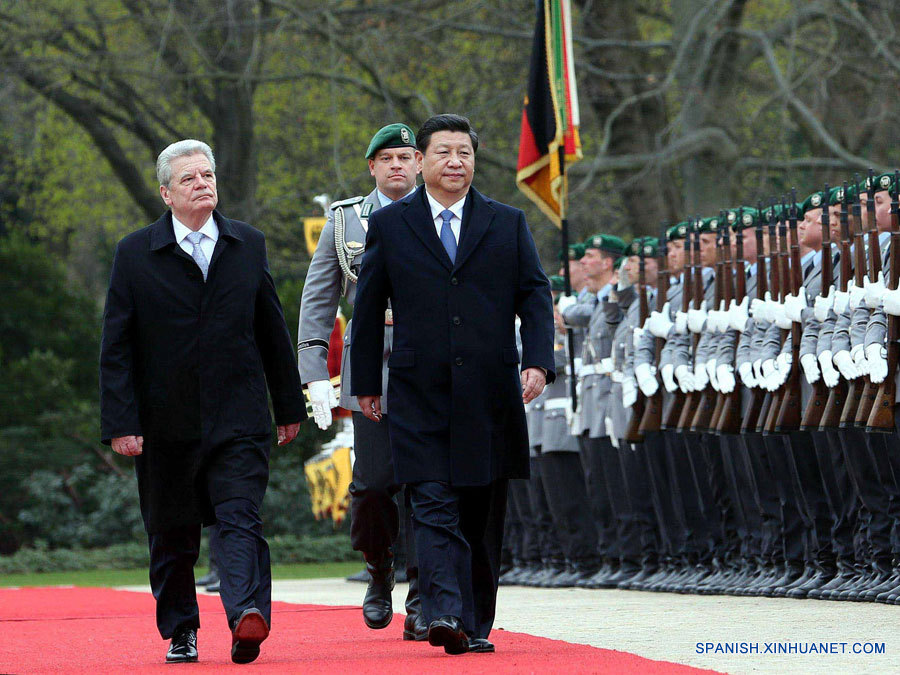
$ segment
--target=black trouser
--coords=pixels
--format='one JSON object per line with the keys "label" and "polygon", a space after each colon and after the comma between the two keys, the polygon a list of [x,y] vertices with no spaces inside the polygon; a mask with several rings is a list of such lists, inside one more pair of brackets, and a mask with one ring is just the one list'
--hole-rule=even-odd
{"label": "black trouser", "polygon": [[756,507],[760,515],[762,534],[760,545],[760,554],[767,560],[779,564],[784,562],[783,539],[781,533],[781,508],[779,494],[769,464],[766,445],[760,433],[752,432],[740,435],[745,447],[745,461],[747,465],[747,472],[753,484]]}
{"label": "black trouser", "polygon": [[527,484],[528,495],[531,509],[537,546],[540,552],[540,559],[546,563],[563,564],[564,556],[559,536],[554,526],[544,487],[544,459],[542,455],[530,458],[530,472],[531,476]]}
{"label": "black trouser", "polygon": [[817,443],[816,447],[824,473],[824,464],[830,464],[830,485],[826,485],[827,491],[834,517],[831,535],[835,553],[838,558],[847,561],[853,561],[857,556],[857,550],[862,547],[857,538],[859,509],[861,505],[851,475],[851,470],[844,458],[840,440],[840,431],[829,429],[824,432],[826,446]]}
{"label": "black trouser", "polygon": [[656,516],[660,545],[659,553],[665,556],[681,555],[684,551],[684,518],[679,500],[675,499],[667,465],[666,450],[662,432],[649,432],[644,435],[643,449],[641,456],[647,476],[651,503]]}
{"label": "black trouser", "polygon": [[718,526],[719,521],[718,516],[706,511],[702,493],[695,476],[688,450],[691,445],[700,444],[698,435],[690,433],[677,433],[673,430],[665,430],[661,434],[663,440],[665,460],[670,483],[670,489],[682,532],[681,536],[683,552],[705,558],[712,554],[717,540],[714,531]]}
{"label": "black trouser", "polygon": [[[268,436],[257,439],[241,439],[215,451],[204,472],[208,491],[217,521],[213,527],[210,548],[220,566],[221,598],[229,625],[233,624],[244,610],[256,607],[271,626],[271,571],[268,545],[263,537],[259,510],[268,480]],[[148,534],[150,554],[150,585],[157,604],[157,625],[162,638],[170,639],[178,627],[199,629],[199,612],[197,604],[193,569],[199,554],[201,526],[197,524]]]}
{"label": "black trouser", "polygon": [[429,623],[443,616],[453,616],[460,619],[469,636],[488,638],[494,620],[508,482],[500,479],[486,486],[459,488],[436,480],[409,484],[410,499],[413,510],[413,526],[419,558],[419,589],[424,620]]}
{"label": "black trouser", "polygon": [[579,439],[579,452],[582,464],[587,492],[597,536],[598,548],[601,556],[616,559],[621,558],[621,552],[616,535],[615,506],[607,490],[606,468],[607,455],[615,451],[608,437],[591,438],[585,433]]}
{"label": "black trouser", "polygon": [[888,434],[874,433],[866,434],[866,441],[876,465],[882,486],[888,496],[888,506],[887,515],[891,525],[890,544],[890,551],[893,556],[900,557],[900,489],[898,489],[898,479],[900,479],[900,458],[897,453],[900,449],[900,439],[896,430],[897,421],[895,416],[895,432]]}
{"label": "black trouser", "polygon": [[713,548],[718,553],[724,553],[726,524],[723,519],[719,493],[723,488],[719,483],[719,478],[711,484],[711,469],[709,463],[709,444],[716,441],[715,437],[705,433],[682,433],[675,436],[683,440],[686,450],[686,456],[691,472],[695,486],[695,490],[700,506],[705,517],[707,532],[713,542]]}
{"label": "black trouser", "polygon": [[596,531],[590,517],[590,509],[583,470],[578,452],[548,452],[544,450],[541,455],[543,486],[555,529],[567,561],[585,567],[599,566]]}
{"label": "black trouser", "polygon": [[619,455],[624,483],[630,508],[627,517],[622,521],[623,555],[627,558],[643,561],[655,561],[659,554],[659,539],[657,519],[651,494],[650,482],[645,466],[646,461],[643,456],[646,451],[645,443],[632,445],[624,442],[620,444]]}
{"label": "black trouser", "polygon": [[890,556],[893,522],[890,516],[890,495],[883,481],[882,473],[867,441],[867,436],[876,434],[867,434],[861,428],[847,428],[839,432],[843,453],[848,466],[850,476],[860,500],[865,509],[860,515],[872,557],[883,559]]}
{"label": "black trouser", "polygon": [[811,523],[805,524],[799,506],[799,497],[796,493],[792,476],[793,469],[788,458],[790,450],[787,446],[789,439],[783,435],[764,435],[763,439],[766,447],[766,455],[771,476],[778,492],[781,509],[781,533],[785,560],[794,565],[800,565],[809,557],[809,537],[812,528]]}
{"label": "black trouser", "polygon": [[760,556],[762,548],[762,519],[756,506],[751,480],[744,455],[745,449],[738,435],[732,434],[719,435],[722,464],[730,489],[728,493],[729,500],[733,502],[741,544],[741,554],[746,557]]}
{"label": "black trouser", "polygon": [[514,555],[519,555],[514,561],[518,564],[531,565],[541,563],[541,557],[540,538],[538,532],[538,527],[533,514],[528,492],[528,481],[524,479],[509,480],[509,509],[514,508],[521,524],[521,537],[516,554],[516,547],[513,548]]}

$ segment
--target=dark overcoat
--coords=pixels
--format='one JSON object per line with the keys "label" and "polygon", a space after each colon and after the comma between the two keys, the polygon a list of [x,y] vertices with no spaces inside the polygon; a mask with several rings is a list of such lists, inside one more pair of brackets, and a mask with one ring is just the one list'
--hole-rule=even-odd
{"label": "dark overcoat", "polygon": [[[236,441],[249,448],[245,470],[267,476],[267,460],[272,428],[266,389],[268,383],[277,424],[299,423],[306,415],[293,346],[268,267],[264,235],[250,225],[213,213],[220,234],[211,259],[206,283],[196,262],[176,243],[170,211],[158,221],[121,239],[116,249],[104,313],[100,368],[102,442],[109,444],[112,438],[130,435],[144,436],[143,454],[136,458],[141,507],[148,533],[214,520],[202,470],[216,451]],[[247,496],[229,493],[225,485],[215,499]]]}
{"label": "dark overcoat", "polygon": [[470,188],[464,207],[460,239],[455,264],[451,262],[439,238],[423,188],[371,215],[357,291],[351,349],[353,395],[381,395],[381,365],[385,307],[390,299],[393,312],[393,349],[389,359],[388,396],[392,402],[388,421],[398,482],[444,481],[456,486],[483,486],[499,478],[527,478],[529,470],[528,437],[520,383],[515,317],[521,317],[522,368],[544,367],[551,382],[554,377],[552,302],[548,283],[522,211],[491,200]]}

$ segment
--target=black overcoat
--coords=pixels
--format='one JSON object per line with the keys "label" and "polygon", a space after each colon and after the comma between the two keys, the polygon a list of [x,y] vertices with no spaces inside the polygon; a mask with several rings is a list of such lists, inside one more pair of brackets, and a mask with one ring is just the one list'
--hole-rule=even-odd
{"label": "black overcoat", "polygon": [[[266,390],[268,384],[277,424],[296,423],[306,418],[294,349],[268,267],[264,235],[250,225],[213,213],[220,234],[211,259],[206,283],[197,264],[175,241],[171,212],[167,212],[158,221],[121,239],[116,249],[104,314],[100,364],[101,440],[108,445],[113,437],[143,435],[143,453],[136,460],[142,514],[149,533],[213,520],[203,473],[204,466],[218,449],[236,441],[263,449],[247,459],[247,471],[265,470],[272,429]],[[227,486],[217,499],[245,496],[228,494]]]}
{"label": "black overcoat", "polygon": [[415,193],[371,215],[356,297],[351,348],[353,395],[381,395],[381,349],[385,309],[390,298],[393,315],[393,347],[389,362],[388,396],[392,402],[388,421],[397,480],[402,483],[435,480],[458,486],[484,485],[501,478],[521,478],[529,476],[528,438],[520,382],[515,317],[521,317],[522,367],[544,367],[554,379],[552,302],[548,283],[522,211],[491,200],[470,188],[464,207],[460,239],[455,264],[451,263],[439,239],[422,186]]}

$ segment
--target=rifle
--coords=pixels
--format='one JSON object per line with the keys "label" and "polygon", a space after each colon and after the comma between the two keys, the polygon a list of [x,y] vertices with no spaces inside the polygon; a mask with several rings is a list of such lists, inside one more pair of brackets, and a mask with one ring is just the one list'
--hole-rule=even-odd
{"label": "rifle", "polygon": [[[830,232],[830,194],[829,185],[825,183],[821,222],[822,232],[822,249],[821,297],[827,297],[833,284],[832,258]],[[829,391],[824,382],[821,376],[812,386],[812,393],[803,415],[800,426],[800,430],[814,430],[819,428],[829,396]]]}
{"label": "rifle", "polygon": [[[638,387],[636,402],[632,408],[632,414],[624,438],[627,443],[643,443],[644,437],[640,430],[640,423],[645,410],[646,398]],[[647,319],[649,312],[646,285],[646,274],[643,244],[638,241],[639,273],[638,286],[639,320],[638,326],[643,326]]]}
{"label": "rifle", "polygon": [[[756,272],[757,286],[757,299],[763,301],[767,292],[767,283],[766,260],[763,241],[764,237],[762,217],[763,213],[762,203],[758,201],[758,208],[759,220],[756,225],[755,230],[757,250],[757,268]],[[755,431],[762,409],[764,400],[767,392],[760,387],[751,388],[751,401],[747,413],[744,418],[739,431],[743,434]]]}
{"label": "rifle", "polygon": [[[776,234],[777,218],[775,211],[775,201],[771,198],[767,224],[768,228],[768,233],[770,264],[770,274],[769,285],[771,297],[775,300],[781,300],[780,265],[778,242]],[[766,391],[755,431],[761,433],[765,431],[767,421],[776,395]]]}
{"label": "rifle", "polygon": [[[888,323],[887,346],[887,374],[884,380],[879,386],[874,406],[867,422],[866,430],[870,432],[893,432],[895,428],[896,377],[900,358],[900,318],[886,313]],[[900,197],[900,171],[895,170],[893,187],[891,194],[890,271],[888,286],[889,290],[896,290],[900,284]]]}
{"label": "rifle", "polygon": [[[799,428],[801,419],[800,345],[802,330],[802,322],[792,321],[790,332],[791,340],[791,353],[792,359],[789,376],[782,388],[783,392],[781,405],[775,421],[774,430],[779,433],[795,431]],[[790,277],[792,294],[798,297],[801,292],[805,293],[800,262],[799,243],[797,227],[797,214],[796,189],[792,188],[791,195],[792,205],[789,213],[790,243]]]}
{"label": "rifle", "polygon": [[[867,191],[867,218],[869,246],[869,282],[875,282],[882,271],[882,259],[880,249],[879,234],[877,228],[875,216],[875,181],[873,169],[869,168],[868,172]],[[878,386],[873,384],[870,377],[866,375],[861,403],[856,413],[855,426],[866,426],[877,395]]]}
{"label": "rifle", "polygon": [[[663,391],[663,384],[659,371],[662,350],[664,340],[656,337],[654,341],[655,353],[655,362],[658,370],[657,374],[658,386],[657,392],[646,400],[644,414],[640,422],[639,431],[642,434],[659,431],[662,423]],[[669,276],[667,265],[666,226],[664,222],[660,227],[660,234],[658,243],[657,272],[657,285],[656,312],[662,312],[667,301]]]}
{"label": "rifle", "polygon": [[[743,300],[746,295],[746,273],[743,261],[743,237],[735,231],[735,254],[731,255],[730,232],[730,222],[741,222],[743,214],[743,209],[739,209],[736,215],[734,211],[729,211],[725,220],[726,224],[723,236],[724,246],[730,257],[726,260],[724,290],[726,307],[730,307],[731,301]],[[714,422],[712,427],[716,434],[734,434],[739,433],[741,424],[740,414],[741,398],[741,386],[736,377],[734,388],[731,393],[724,394],[720,392],[719,399],[718,417],[714,413]],[[735,353],[739,336],[735,340]]]}
{"label": "rifle", "polygon": [[[851,266],[851,240],[849,224],[848,202],[849,198],[848,185],[845,181],[840,192],[841,212],[840,216],[841,236],[841,246],[839,291],[846,293],[852,271]],[[836,386],[830,391],[819,426],[819,430],[834,429],[839,428],[840,418],[848,396],[848,382],[841,376]]]}
{"label": "rifle", "polygon": [[[681,312],[686,313],[689,308],[692,295],[692,290],[690,268],[691,262],[691,234],[692,228],[688,225],[683,244],[682,294]],[[688,395],[677,388],[664,414],[662,429],[677,428],[681,414],[686,405]]]}
{"label": "rifle", "polygon": [[[858,192],[854,197],[852,206],[853,214],[856,224],[856,230],[854,234],[854,240],[855,268],[854,273],[856,286],[861,288],[864,284],[863,278],[866,273],[866,266],[864,236],[861,219],[861,209]],[[848,383],[848,392],[845,404],[840,419],[840,428],[845,428],[854,425],[857,411],[862,403],[864,388],[864,383],[857,378]]]}
{"label": "rifle", "polygon": [[[699,225],[700,219],[696,218],[693,223],[694,233],[693,250],[691,278],[693,301],[694,307],[698,310],[702,305],[705,299],[702,275],[702,263],[700,255],[700,240]],[[691,392],[688,396],[678,421],[677,428],[682,432],[689,431],[702,398],[703,392]],[[695,334],[691,336],[691,352],[695,358],[700,336]],[[693,365],[696,369],[696,361]]]}
{"label": "rifle", "polygon": [[[707,431],[711,429],[717,402],[718,394],[710,383],[702,391],[697,410],[691,422],[691,432],[697,432]],[[717,259],[714,267],[715,268],[713,310],[719,310],[723,296],[724,273],[724,248],[721,244],[721,235],[719,231],[720,221],[713,219],[711,223],[712,228],[716,230],[717,242]],[[695,348],[695,360],[696,358],[696,346]]]}
{"label": "rifle", "polygon": [[[790,289],[789,252],[787,238],[787,209],[782,197],[782,207],[777,222],[779,238],[778,242],[779,292],[780,302],[784,303]],[[785,393],[784,385],[772,393],[770,407],[764,424],[763,433],[767,435],[777,433],[775,427]],[[779,354],[787,338],[788,330],[780,328]]]}

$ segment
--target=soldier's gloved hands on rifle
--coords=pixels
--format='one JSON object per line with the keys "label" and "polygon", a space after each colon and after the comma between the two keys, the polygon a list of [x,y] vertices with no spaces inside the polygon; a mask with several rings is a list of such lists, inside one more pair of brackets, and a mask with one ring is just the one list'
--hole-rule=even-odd
{"label": "soldier's gloved hands on rifle", "polygon": [[888,290],[883,293],[883,306],[886,313],[893,316],[900,316],[900,289],[895,290]]}
{"label": "soldier's gloved hands on rifle", "polygon": [[719,391],[718,387],[718,383],[716,377],[716,359],[711,359],[706,362],[705,367],[711,386],[713,387],[715,391]]}
{"label": "soldier's gloved hands on rifle", "polygon": [[674,375],[677,379],[681,391],[686,394],[696,390],[696,383],[692,372],[689,366],[683,364],[676,367],[674,371]]}
{"label": "soldier's gloved hands on rifle", "polygon": [[706,331],[710,333],[715,333],[719,332],[719,321],[720,311],[714,307],[708,311],[706,317]]}
{"label": "soldier's gloved hands on rifle", "polygon": [[866,358],[865,350],[863,345],[854,345],[850,351],[850,355],[860,376],[865,376],[869,374],[869,367]]}
{"label": "soldier's gloved hands on rifle", "polygon": [[332,416],[331,409],[337,406],[339,402],[335,393],[333,385],[327,380],[321,380],[308,382],[308,390],[314,416],[314,420],[318,427],[322,430],[328,429],[332,422]]}
{"label": "soldier's gloved hands on rifle", "polygon": [[[649,398],[657,393],[659,386],[655,374],[655,369],[650,364],[642,363],[635,366],[635,376],[638,386],[643,394]],[[624,380],[623,382],[623,392],[624,390]]]}
{"label": "soldier's gloved hands on rifle", "polygon": [[785,352],[780,354],[779,354],[775,360],[775,372],[772,378],[772,383],[775,385],[772,391],[782,386],[786,381],[791,372],[792,356],[790,352]]}
{"label": "soldier's gloved hands on rifle", "polygon": [[761,369],[762,376],[761,381],[763,387],[769,391],[773,391],[772,384],[774,381],[774,376],[776,375],[775,360],[773,359],[768,359],[762,362]]}
{"label": "soldier's gloved hands on rifle", "polygon": [[828,313],[834,305],[835,299],[835,291],[834,287],[830,287],[827,296],[816,295],[814,302],[814,316],[820,323],[825,321],[828,317]]}
{"label": "soldier's gloved hands on rifle", "polygon": [[800,359],[800,363],[807,381],[809,384],[813,384],[819,380],[820,376],[820,372],[816,355],[809,353],[801,355]]}
{"label": "soldier's gloved hands on rifle", "polygon": [[784,307],[785,312],[788,319],[793,322],[800,322],[802,319],[802,311],[808,307],[808,303],[806,295],[806,290],[801,288],[798,295],[794,295],[790,294],[785,298]]}
{"label": "soldier's gloved hands on rifle", "polygon": [[780,328],[786,330],[791,328],[792,320],[788,317],[785,305],[779,302],[773,302],[770,307],[771,309],[773,322]]}
{"label": "soldier's gloved hands on rifle", "polygon": [[626,410],[634,405],[637,400],[637,388],[635,385],[634,379],[630,377],[625,377],[622,381],[622,397],[623,405]]}
{"label": "soldier's gloved hands on rifle", "polygon": [[683,335],[687,333],[688,324],[687,313],[679,310],[675,315],[675,322],[674,326],[676,333]]}
{"label": "soldier's gloved hands on rifle", "polygon": [[758,383],[753,373],[753,365],[749,362],[743,362],[739,368],[739,373],[741,381],[748,388],[756,387]]}
{"label": "soldier's gloved hands on rifle", "polygon": [[851,280],[848,285],[849,301],[848,305],[851,310],[855,310],[863,301],[865,296],[865,289],[861,287],[856,286],[853,280]]}
{"label": "soldier's gloved hands on rifle", "polygon": [[721,364],[716,367],[716,377],[720,392],[724,394],[729,394],[733,392],[736,384],[732,366],[728,364]]}
{"label": "soldier's gloved hands on rifle", "polygon": [[880,344],[875,343],[868,345],[865,349],[866,359],[869,369],[869,375],[870,379],[873,384],[879,384],[883,382],[887,375],[887,350]]}
{"label": "soldier's gloved hands on rifle", "polygon": [[[850,300],[849,285],[847,292],[836,290],[834,296],[833,311],[839,316],[844,313],[849,306]],[[851,280],[849,284],[853,283]]]}
{"label": "soldier's gloved hands on rifle", "polygon": [[776,316],[776,308],[780,303],[772,297],[771,292],[767,291],[764,297],[765,307],[764,313],[763,315],[764,319],[770,323],[774,323]]}
{"label": "soldier's gloved hands on rifle", "polygon": [[566,310],[577,303],[577,297],[574,295],[565,296],[567,295],[562,295],[557,301],[557,310],[560,315],[563,315]]}
{"label": "soldier's gloved hands on rifle", "polygon": [[842,350],[832,356],[834,364],[838,369],[843,377],[848,381],[858,378],[860,374],[849,351],[847,350]]}
{"label": "soldier's gloved hands on rifle", "polygon": [[762,387],[764,386],[764,377],[762,373],[762,359],[758,359],[753,362],[753,370],[754,378],[756,381],[757,386]]}
{"label": "soldier's gloved hands on rifle", "polygon": [[660,371],[660,374],[662,378],[665,389],[670,393],[674,392],[678,389],[678,385],[675,380],[674,375],[675,368],[673,364],[669,363],[663,365]]}
{"label": "soldier's gloved hands on rifle", "polygon": [[644,325],[644,329],[649,331],[655,338],[667,338],[667,337],[675,324],[669,319],[670,313],[670,303],[667,301],[664,305],[661,312],[653,310]]}
{"label": "soldier's gloved hands on rifle", "polygon": [[818,361],[820,368],[823,381],[827,387],[832,388],[838,385],[839,377],[839,373],[835,370],[831,350],[824,350],[818,357]]}
{"label": "soldier's gloved hands on rifle", "polygon": [[711,320],[708,315],[707,326],[710,331],[720,333],[724,333],[729,327],[728,316],[725,305],[725,300],[720,300],[719,309],[715,311],[713,320]]}
{"label": "soldier's gloved hands on rifle", "polygon": [[745,296],[739,304],[733,299],[728,311],[728,319],[730,327],[735,330],[741,332],[745,330],[747,323],[749,319],[748,308],[750,302],[750,298]]}
{"label": "soldier's gloved hands on rifle", "polygon": [[766,300],[761,300],[758,298],[753,298],[750,304],[749,312],[753,319],[758,323],[763,323],[768,322],[768,306]]}
{"label": "soldier's gloved hands on rifle", "polygon": [[704,324],[706,320],[706,303],[705,300],[701,302],[699,309],[688,309],[687,316],[688,327],[692,333],[699,334],[702,332]]}
{"label": "soldier's gloved hands on rifle", "polygon": [[693,372],[693,379],[695,391],[703,391],[709,383],[709,376],[707,372],[705,363],[699,363],[695,365]]}
{"label": "soldier's gloved hands on rifle", "polygon": [[883,296],[886,290],[885,287],[883,271],[880,271],[875,282],[870,282],[868,277],[864,277],[864,299],[866,306],[870,309],[877,309],[881,304]]}
{"label": "soldier's gloved hands on rifle", "polygon": [[632,343],[635,348],[638,348],[639,345],[644,333],[644,329],[640,327],[636,327],[633,332],[632,339]]}

